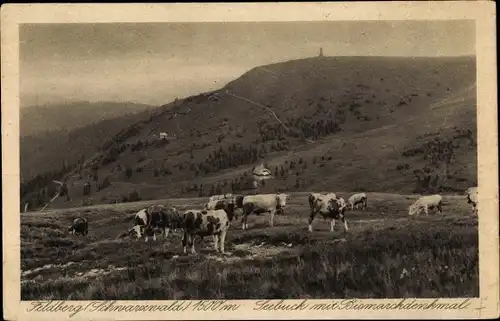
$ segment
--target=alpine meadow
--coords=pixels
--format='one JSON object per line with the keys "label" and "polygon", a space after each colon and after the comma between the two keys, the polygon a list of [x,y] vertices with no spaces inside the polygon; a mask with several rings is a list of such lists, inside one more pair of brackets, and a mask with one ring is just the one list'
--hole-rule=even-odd
{"label": "alpine meadow", "polygon": [[[362,48],[343,54],[318,41],[301,54],[256,63],[226,80],[212,81],[208,72],[199,78],[208,80],[204,91],[193,85],[192,94],[185,95],[172,84],[164,104],[129,97],[123,88],[123,99],[108,103],[110,97],[90,97],[98,103],[82,103],[83,97],[63,103],[45,102],[45,108],[22,109],[21,126],[21,300],[98,300],[392,298],[479,297],[477,205],[477,153],[476,58],[474,53],[452,55],[367,54]],[[188,64],[199,59],[202,51],[209,57],[219,51],[225,58],[240,51],[218,48],[209,34],[212,27],[191,27],[191,37]],[[96,27],[84,39],[97,39],[98,28],[110,28],[107,35],[130,32],[130,26],[115,24],[111,27]],[[308,23],[289,23],[287,29],[304,35]],[[113,42],[99,44],[98,50],[112,45],[125,51],[116,38]],[[249,37],[242,27],[234,27],[234,37]],[[460,46],[460,36],[450,44],[451,52]],[[431,42],[439,50],[438,31]],[[395,21],[390,32],[402,32]],[[121,94],[118,83],[109,90]],[[383,30],[366,26],[366,33]],[[113,59],[121,59],[119,51],[113,51]],[[20,34],[27,38],[35,27]],[[143,41],[141,51],[151,50]],[[146,71],[136,83],[149,77]],[[280,27],[266,32],[279,34]],[[149,28],[135,27],[145,34]],[[155,87],[150,95],[163,91]],[[412,28],[431,23],[423,21]],[[102,78],[113,79],[103,71]],[[155,79],[148,86],[158,86]]]}

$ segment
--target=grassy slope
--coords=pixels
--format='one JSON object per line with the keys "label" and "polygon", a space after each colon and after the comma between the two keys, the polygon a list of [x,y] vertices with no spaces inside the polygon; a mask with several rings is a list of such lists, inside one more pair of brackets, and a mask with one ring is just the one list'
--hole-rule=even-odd
{"label": "grassy slope", "polygon": [[[102,118],[109,117],[109,119],[101,120],[97,121],[93,124],[89,124],[85,125],[85,121],[72,121],[72,126],[81,126],[81,127],[69,129],[61,129],[30,136],[25,136],[20,138],[20,160],[21,174],[24,180],[28,180],[34,176],[51,171],[61,170],[63,161],[69,165],[77,163],[83,155],[87,157],[93,156],[106,140],[113,137],[125,128],[132,125],[141,119],[149,117],[149,111],[137,112],[119,116],[114,116],[110,115],[104,116],[100,113],[93,112],[93,114]],[[25,126],[23,121],[21,120],[22,126]]]}
{"label": "grassy slope", "polygon": [[[216,92],[220,98],[212,101],[207,93],[172,103],[169,110],[159,110],[153,118],[136,125],[139,131],[123,143],[133,145],[138,141],[150,141],[152,145],[133,152],[129,146],[112,164],[100,166],[99,177],[110,177],[111,186],[99,192],[93,192],[94,203],[101,203],[138,189],[143,199],[198,195],[196,191],[180,193],[196,184],[210,185],[232,180],[251,169],[252,163],[198,175],[189,167],[204,162],[209,154],[221,148],[225,150],[233,143],[241,143],[244,147],[266,145],[267,153],[261,161],[273,168],[301,158],[307,163],[306,168],[290,171],[286,177],[268,181],[263,191],[274,191],[278,188],[294,191],[319,189],[330,190],[360,190],[410,193],[416,185],[413,170],[423,168],[427,162],[422,156],[402,157],[404,150],[421,146],[434,137],[448,139],[456,135],[455,130],[471,130],[475,138],[476,130],[475,58],[396,58],[326,57],[299,60],[255,68]],[[264,144],[256,142],[260,139],[258,128],[276,124],[276,120],[261,108],[226,95],[226,90],[269,106],[295,131],[297,118],[309,123],[331,119],[339,123],[342,130],[335,134],[317,138],[312,145],[299,138],[287,137],[288,149],[281,151],[270,151],[270,144],[277,144],[276,140]],[[448,177],[441,176],[441,183],[453,190],[463,190],[476,182],[476,148],[460,141]],[[83,180],[72,180],[70,184],[71,202],[56,201],[53,208],[80,206],[85,199],[82,195]],[[154,145],[154,136],[159,130],[178,135],[178,139],[160,147]],[[167,168],[172,174],[153,177],[154,169]],[[124,171],[129,166],[133,171],[132,177],[127,178]],[[230,191],[229,183],[222,191]],[[142,172],[136,172],[136,167],[142,167]],[[294,187],[298,178],[300,187]],[[405,170],[397,168],[406,164]]]}
{"label": "grassy slope", "polygon": [[[469,216],[470,208],[461,197],[445,197],[444,214],[409,218],[405,212],[414,197],[369,192],[369,207],[366,212],[348,212],[349,232],[344,234],[340,225],[333,234],[329,232],[329,223],[319,218],[313,222],[315,230],[312,234],[307,231],[308,206],[305,193],[294,194],[284,216],[277,216],[274,228],[268,227],[268,215],[254,216],[249,219],[250,230],[242,232],[239,220],[233,221],[226,243],[227,256],[215,255],[210,238],[196,244],[198,255],[183,255],[179,234],[171,234],[167,240],[149,244],[119,236],[131,226],[131,214],[145,204],[122,204],[64,211],[54,211],[37,215],[21,214],[21,265],[23,273],[21,289],[22,299],[175,299],[310,298],[459,297],[478,296],[478,257],[477,218]],[[88,238],[68,235],[66,227],[78,214],[89,218],[89,233]],[[188,200],[169,200],[168,203],[181,207],[200,207],[202,199]]]}

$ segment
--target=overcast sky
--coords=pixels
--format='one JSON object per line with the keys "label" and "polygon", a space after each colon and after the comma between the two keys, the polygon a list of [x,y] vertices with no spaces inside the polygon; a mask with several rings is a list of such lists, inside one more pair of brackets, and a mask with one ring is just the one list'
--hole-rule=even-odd
{"label": "overcast sky", "polygon": [[316,56],[321,46],[326,56],[458,56],[475,54],[475,30],[474,21],[387,21],[383,22],[285,22],[263,23],[182,23],[104,24],[56,24],[22,25],[20,29],[20,79],[22,105],[33,104],[36,96],[40,104],[63,100],[114,101],[131,101],[157,105],[166,103],[173,99],[219,88],[255,66],[294,59]]}

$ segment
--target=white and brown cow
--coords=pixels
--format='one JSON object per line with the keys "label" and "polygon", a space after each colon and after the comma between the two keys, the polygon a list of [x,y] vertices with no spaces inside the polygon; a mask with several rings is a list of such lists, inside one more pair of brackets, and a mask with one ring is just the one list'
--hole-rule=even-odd
{"label": "white and brown cow", "polygon": [[367,208],[367,197],[366,193],[358,193],[353,195],[348,198],[348,208],[352,210],[353,210],[359,206],[360,205],[363,210]]}
{"label": "white and brown cow", "polygon": [[88,220],[85,218],[75,218],[71,226],[69,226],[68,231],[70,231],[73,235],[78,234],[80,234],[84,236],[88,234]]}
{"label": "white and brown cow", "polygon": [[477,215],[478,195],[477,191],[477,187],[470,187],[466,192],[467,202],[470,204],[472,204],[472,213],[473,215]]}
{"label": "white and brown cow", "polygon": [[156,241],[156,237],[155,230],[160,228],[165,238],[168,237],[169,231],[171,229],[176,229],[181,227],[182,221],[182,217],[175,207],[166,207],[162,205],[154,205],[143,209],[136,213],[134,220],[134,226],[129,231],[129,233],[135,233],[138,239],[144,234],[145,238],[145,242],[148,242],[148,238],[149,234],[153,234],[153,240]]}
{"label": "white and brown cow", "polygon": [[287,194],[259,194],[255,195],[248,195],[243,198],[242,203],[243,210],[242,225],[242,230],[248,229],[247,219],[248,215],[253,213],[257,215],[264,213],[270,213],[270,219],[269,223],[272,228],[274,225],[274,215],[277,213],[283,213],[283,210],[286,206],[286,202],[291,197]]}
{"label": "white and brown cow", "polygon": [[330,231],[334,232],[335,222],[336,220],[340,220],[344,225],[344,232],[348,232],[347,220],[345,219],[346,201],[342,198],[337,198],[330,194],[325,195],[317,194],[315,197],[314,203],[311,206],[311,213],[309,219],[309,227],[308,225],[309,232],[313,232],[312,226],[312,222],[317,214],[319,214],[325,219],[331,219]]}
{"label": "white and brown cow", "polygon": [[215,251],[219,251],[219,240],[220,242],[220,252],[224,254],[224,247],[227,231],[234,216],[234,204],[232,200],[225,200],[224,203],[223,209],[207,210],[188,210],[184,212],[182,221],[183,235],[182,242],[185,254],[187,251],[187,246],[191,246],[191,253],[196,253],[194,244],[196,236],[198,236],[202,239],[207,236],[212,236],[213,238]]}

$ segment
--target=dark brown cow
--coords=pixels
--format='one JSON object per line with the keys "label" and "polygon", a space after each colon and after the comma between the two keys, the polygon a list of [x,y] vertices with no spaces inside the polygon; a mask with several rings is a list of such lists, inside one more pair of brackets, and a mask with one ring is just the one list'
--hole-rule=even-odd
{"label": "dark brown cow", "polygon": [[87,219],[83,218],[75,218],[71,226],[69,226],[68,231],[70,231],[73,235],[78,234],[85,236],[88,234],[88,223]]}

